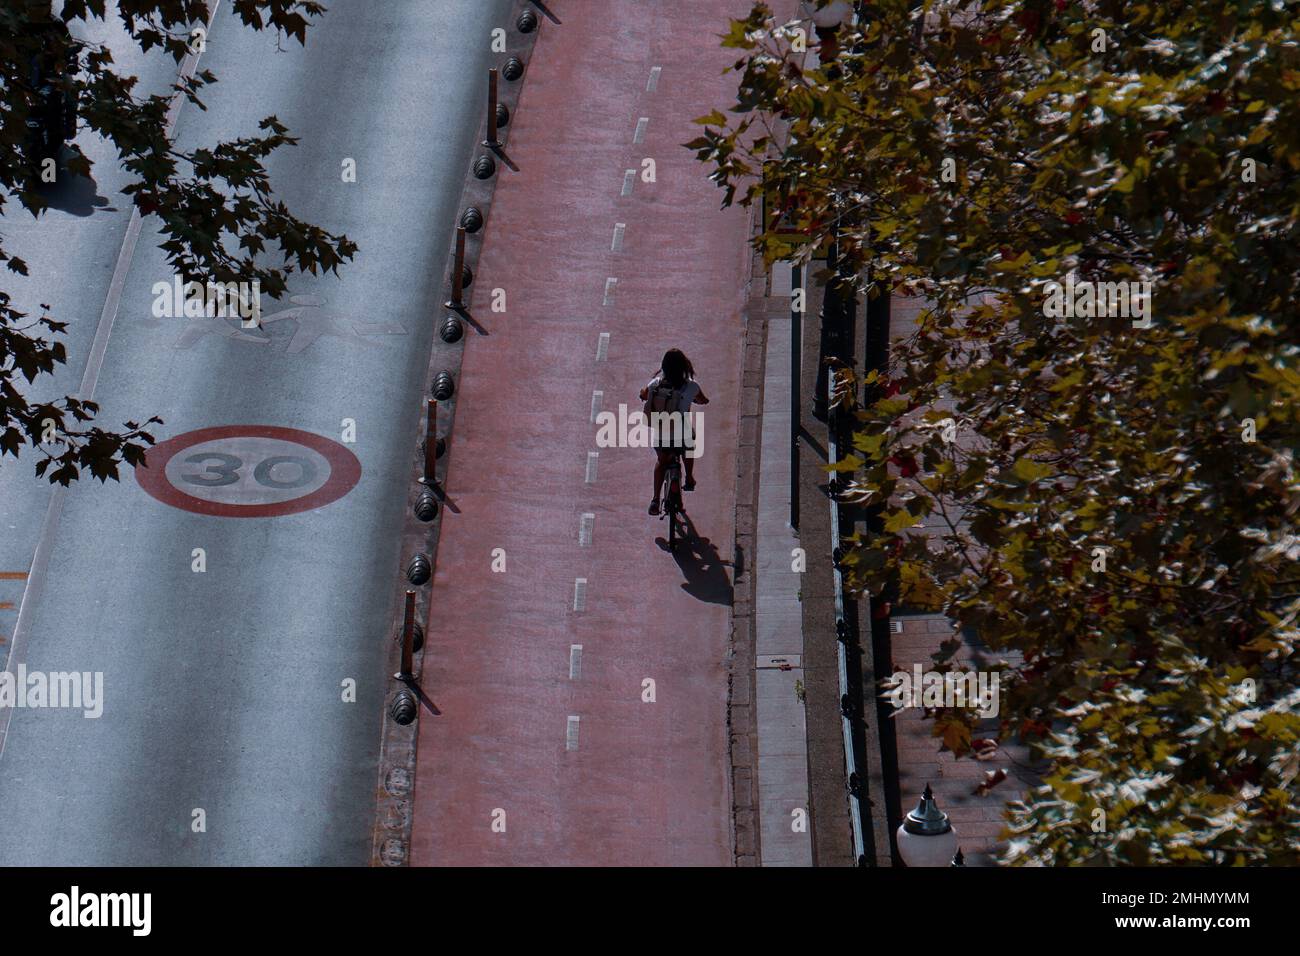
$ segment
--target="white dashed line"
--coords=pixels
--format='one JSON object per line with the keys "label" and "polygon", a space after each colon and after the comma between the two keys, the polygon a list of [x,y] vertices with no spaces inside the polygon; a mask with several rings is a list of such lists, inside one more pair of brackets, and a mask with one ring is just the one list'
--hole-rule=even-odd
{"label": "white dashed line", "polygon": [[603,400],[603,390],[594,390],[592,394],[591,422],[595,423],[601,411]]}
{"label": "white dashed line", "polygon": [[607,306],[613,304],[613,297],[617,287],[618,279],[614,277],[608,277],[606,280],[602,305]]}
{"label": "white dashed line", "polygon": [[636,173],[636,169],[628,169],[625,173],[621,195],[625,197],[631,196]]}
{"label": "white dashed line", "polygon": [[583,513],[580,518],[579,537],[579,543],[580,547],[586,547],[591,546],[594,528],[594,513]]}
{"label": "white dashed line", "polygon": [[661,66],[656,66],[651,69],[646,88],[646,92],[656,92],[662,70]]}
{"label": "white dashed line", "polygon": [[610,336],[610,332],[602,332],[599,336],[596,360],[598,362],[605,361],[608,355]]}
{"label": "white dashed line", "polygon": [[593,451],[588,453],[587,457],[586,476],[585,481],[589,484],[596,482],[597,472],[598,452]]}
{"label": "white dashed line", "polygon": [[574,751],[578,750],[579,727],[580,717],[572,715],[567,718],[566,743],[566,751]]}
{"label": "white dashed line", "polygon": [[574,681],[580,677],[581,664],[583,645],[577,644],[572,644],[570,650],[569,676]]}
{"label": "white dashed line", "polygon": [[624,223],[616,223],[614,229],[611,247],[611,251],[616,252],[621,252],[626,224]]}
{"label": "white dashed line", "polygon": [[578,577],[575,581],[573,607],[573,611],[584,611],[586,603],[587,579]]}
{"label": "white dashed line", "polygon": [[634,144],[640,144],[643,142],[646,129],[649,121],[649,117],[639,117],[636,127],[633,140]]}

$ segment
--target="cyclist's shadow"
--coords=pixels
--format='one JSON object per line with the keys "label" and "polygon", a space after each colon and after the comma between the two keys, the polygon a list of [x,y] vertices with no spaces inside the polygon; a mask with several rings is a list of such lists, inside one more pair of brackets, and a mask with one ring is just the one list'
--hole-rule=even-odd
{"label": "cyclist's shadow", "polygon": [[[679,541],[676,551],[671,552],[685,579],[682,589],[698,600],[730,606],[733,602],[733,587],[727,572],[727,566],[710,540],[699,536],[689,515],[683,512],[681,516],[686,532]],[[668,549],[666,538],[657,538],[656,543],[664,550]]]}

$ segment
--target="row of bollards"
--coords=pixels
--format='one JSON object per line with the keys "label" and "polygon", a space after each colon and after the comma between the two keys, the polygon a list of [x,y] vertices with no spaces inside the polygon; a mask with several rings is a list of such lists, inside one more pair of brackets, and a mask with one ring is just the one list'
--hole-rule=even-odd
{"label": "row of bollards", "polygon": [[[438,516],[440,494],[437,489],[436,466],[446,449],[445,439],[438,436],[437,419],[438,402],[448,402],[456,392],[452,372],[444,369],[435,376],[431,389],[433,397],[426,402],[426,418],[422,448],[423,464],[419,491],[412,507],[416,518],[426,524]],[[486,222],[480,207],[471,204],[463,212],[456,227],[455,248],[450,277],[451,295],[444,304],[449,313],[439,322],[438,333],[442,341],[451,345],[460,340],[464,332],[462,317],[469,316],[465,292],[474,280],[473,272],[466,264],[466,236],[480,231]],[[415,686],[414,654],[423,648],[425,631],[416,621],[416,590],[405,591],[403,622],[397,637],[401,644],[401,663],[394,679],[405,685],[390,701],[389,714],[397,724],[408,725],[418,717],[418,701]],[[511,55],[499,70],[489,68],[486,135],[481,145],[489,151],[477,157],[472,164],[472,173],[478,180],[489,180],[496,172],[504,148],[499,133],[511,120],[510,109],[498,99],[498,74],[511,83],[521,79],[526,68],[522,59]],[[417,553],[409,559],[405,573],[407,581],[416,588],[431,582],[433,569],[428,554]],[[537,29],[540,21],[532,9],[524,9],[514,24],[520,33],[528,34]]]}

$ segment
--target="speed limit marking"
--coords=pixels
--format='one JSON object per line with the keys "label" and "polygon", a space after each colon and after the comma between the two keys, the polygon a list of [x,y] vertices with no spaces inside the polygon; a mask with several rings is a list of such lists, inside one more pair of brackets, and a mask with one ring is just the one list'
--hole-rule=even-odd
{"label": "speed limit marking", "polygon": [[320,508],[344,496],[360,481],[361,463],[351,451],[336,441],[304,431],[276,426],[234,425],[205,428],[185,433],[158,444],[147,451],[146,465],[135,468],[138,484],[155,499],[185,511],[219,517],[267,517],[282,516]]}

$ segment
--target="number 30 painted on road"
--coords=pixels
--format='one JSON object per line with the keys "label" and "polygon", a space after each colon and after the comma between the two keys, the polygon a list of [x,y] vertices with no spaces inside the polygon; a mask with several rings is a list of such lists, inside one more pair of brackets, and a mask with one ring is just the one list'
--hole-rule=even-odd
{"label": "number 30 painted on road", "polygon": [[160,502],[194,513],[223,517],[273,517],[317,509],[338,500],[350,491],[360,479],[361,465],[355,455],[340,443],[311,433],[277,426],[241,425],[200,429],[177,436],[148,449],[145,466],[135,469],[137,480],[144,490]]}

